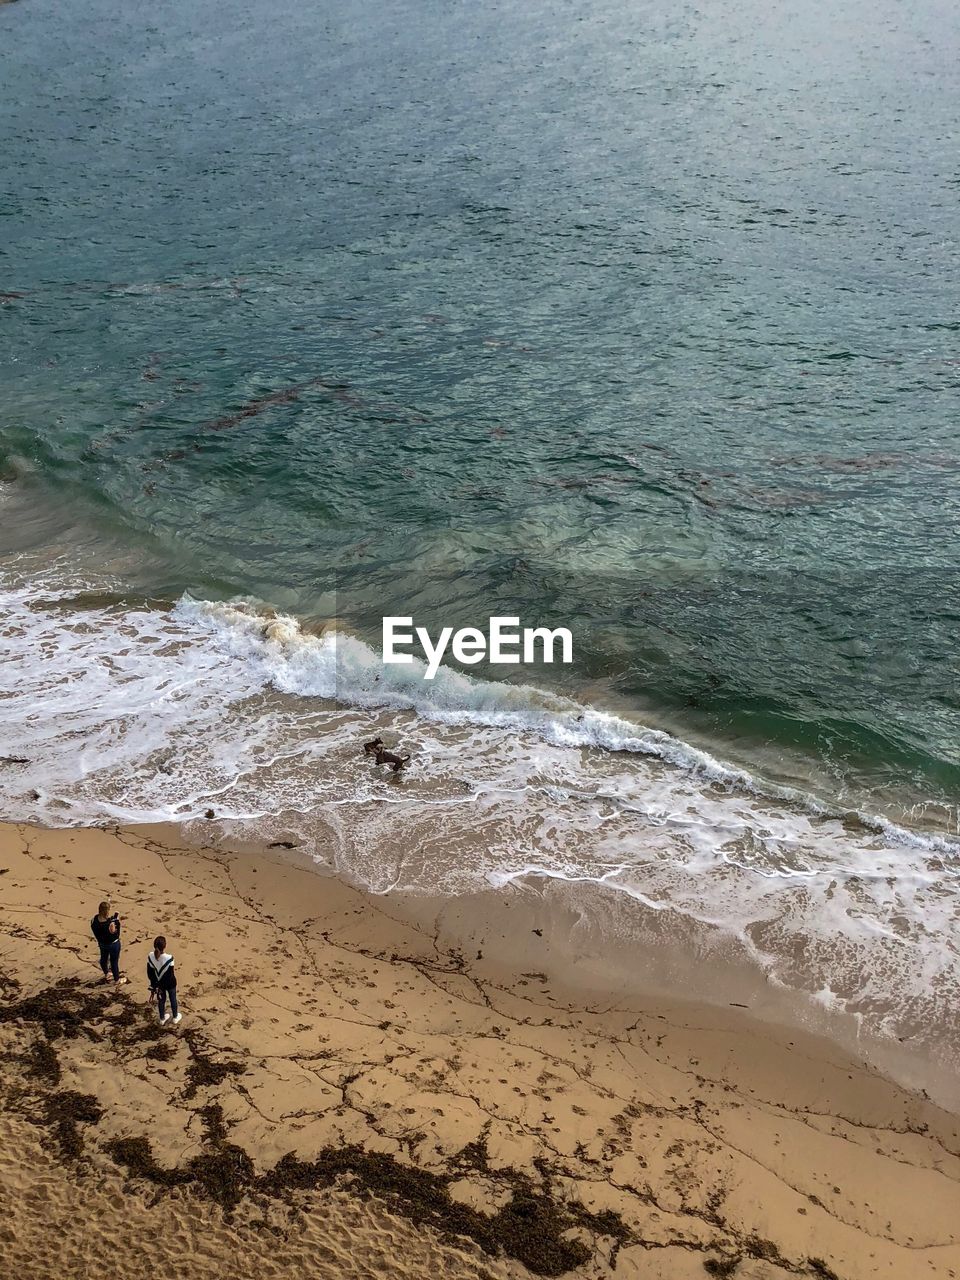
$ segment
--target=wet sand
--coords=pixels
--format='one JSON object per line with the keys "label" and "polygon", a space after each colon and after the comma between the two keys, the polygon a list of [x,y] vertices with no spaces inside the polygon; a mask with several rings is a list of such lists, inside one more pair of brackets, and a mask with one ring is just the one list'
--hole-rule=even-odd
{"label": "wet sand", "polygon": [[[538,1275],[670,1277],[952,1277],[960,1274],[960,1120],[822,1039],[756,1020],[745,1011],[599,987],[595,972],[565,982],[556,919],[535,895],[509,890],[486,918],[465,904],[432,923],[430,907],[367,894],[291,861],[282,851],[189,847],[173,829],[49,830],[0,827],[0,1055],[0,1275],[11,1275],[28,1259],[32,1276],[87,1280],[109,1267],[128,1277],[520,1277]],[[160,1029],[146,1000],[145,953],[160,930],[177,959],[182,1024]],[[123,917],[125,988],[104,988],[87,922],[106,895]]]}

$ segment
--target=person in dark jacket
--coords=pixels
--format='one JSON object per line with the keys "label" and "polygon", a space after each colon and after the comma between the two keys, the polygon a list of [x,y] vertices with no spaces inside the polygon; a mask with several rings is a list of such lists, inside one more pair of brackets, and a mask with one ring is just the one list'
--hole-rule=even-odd
{"label": "person in dark jacket", "polygon": [[[177,983],[173,956],[166,952],[166,938],[158,935],[154,942],[154,950],[147,955],[147,974],[151,989],[150,999],[158,1001],[158,1015],[161,1026],[172,1020],[174,1026],[181,1021],[183,1015],[179,1012],[176,991]],[[170,1001],[170,1014],[165,1011],[166,1003],[168,996]]]}
{"label": "person in dark jacket", "polygon": [[99,904],[98,913],[90,922],[91,931],[100,948],[100,965],[103,972],[103,982],[112,981],[120,986],[127,981],[119,969],[121,921],[117,912],[111,913],[111,905],[109,901],[104,901]]}

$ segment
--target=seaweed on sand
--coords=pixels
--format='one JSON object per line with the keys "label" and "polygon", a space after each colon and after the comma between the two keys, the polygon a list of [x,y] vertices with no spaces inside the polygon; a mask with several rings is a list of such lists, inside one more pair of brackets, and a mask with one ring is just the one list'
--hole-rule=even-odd
{"label": "seaweed on sand", "polygon": [[[228,1215],[248,1194],[280,1199],[344,1183],[356,1194],[382,1199],[390,1209],[416,1225],[428,1226],[445,1235],[471,1238],[486,1255],[515,1258],[536,1276],[560,1276],[587,1262],[593,1250],[585,1239],[612,1238],[616,1249],[633,1238],[620,1216],[611,1212],[595,1214],[554,1194],[549,1176],[541,1169],[542,1186],[522,1171],[490,1167],[485,1136],[467,1146],[444,1174],[423,1170],[389,1155],[355,1145],[324,1148],[312,1162],[287,1154],[271,1169],[258,1174],[247,1151],[230,1141],[222,1106],[214,1100],[195,1110],[203,1125],[204,1150],[181,1165],[168,1169],[158,1162],[147,1136],[114,1137],[103,1148],[130,1177],[155,1185],[160,1195],[181,1186],[221,1206]],[[54,1042],[84,1036],[100,1043],[108,1034],[113,1048],[125,1049],[146,1041],[150,1058],[163,1060],[170,1055],[154,1017],[128,999],[104,1001],[104,991],[65,980],[37,994],[0,1003],[0,1022],[33,1029],[38,1037],[20,1057],[26,1071],[31,1118],[48,1128],[66,1159],[77,1160],[84,1154],[83,1125],[98,1124],[104,1113],[95,1097],[59,1088],[62,1073]],[[242,1062],[216,1060],[200,1032],[191,1030],[182,1035],[190,1054],[182,1102],[245,1071]],[[490,1215],[454,1200],[449,1186],[471,1171],[482,1177],[495,1177],[510,1188],[509,1199]]]}
{"label": "seaweed on sand", "polygon": [[199,1109],[196,1113],[200,1118],[203,1125],[204,1135],[204,1141],[216,1145],[222,1144],[226,1140],[228,1133],[228,1128],[225,1122],[222,1106],[218,1103],[212,1103]]}
{"label": "seaweed on sand", "polygon": [[95,1096],[70,1090],[58,1092],[46,1097],[43,1104],[43,1121],[51,1129],[63,1155],[75,1161],[83,1154],[84,1142],[79,1124],[98,1124],[104,1113]]}
{"label": "seaweed on sand", "polygon": [[91,1038],[98,1038],[91,1025],[102,1020],[114,1031],[129,1031],[144,1021],[144,1012],[127,999],[112,1005],[105,1005],[105,989],[100,985],[90,988],[79,986],[74,979],[65,978],[33,995],[0,1002],[0,1023],[19,1023],[36,1027],[50,1041],[57,1039],[75,1039],[82,1035]]}
{"label": "seaweed on sand", "polygon": [[594,1215],[579,1205],[567,1205],[546,1191],[532,1189],[523,1174],[511,1173],[515,1185],[511,1198],[495,1215],[487,1215],[452,1199],[448,1192],[452,1175],[437,1174],[400,1163],[394,1156],[353,1146],[324,1149],[313,1161],[303,1161],[289,1153],[271,1170],[257,1176],[248,1155],[236,1145],[221,1141],[180,1168],[166,1169],[157,1163],[147,1137],[114,1140],[106,1146],[109,1153],[131,1175],[165,1188],[188,1185],[228,1210],[235,1208],[244,1195],[252,1193],[278,1198],[292,1192],[311,1192],[347,1179],[355,1191],[383,1199],[393,1211],[419,1226],[429,1226],[444,1234],[469,1237],[489,1256],[504,1254],[522,1263],[537,1276],[559,1276],[585,1263],[592,1251],[582,1240],[567,1238],[572,1229],[579,1227],[626,1243],[630,1233],[617,1214]]}
{"label": "seaweed on sand", "polygon": [[733,1276],[740,1264],[741,1256],[723,1258],[710,1258],[705,1260],[703,1264],[704,1270],[711,1276],[723,1278]]}
{"label": "seaweed on sand", "polygon": [[228,1076],[244,1074],[245,1068],[241,1062],[217,1062],[209,1054],[200,1035],[195,1031],[189,1031],[184,1033],[182,1038],[187,1042],[192,1057],[187,1069],[187,1083],[183,1093],[183,1100],[188,1101],[194,1098],[200,1088],[220,1085]]}

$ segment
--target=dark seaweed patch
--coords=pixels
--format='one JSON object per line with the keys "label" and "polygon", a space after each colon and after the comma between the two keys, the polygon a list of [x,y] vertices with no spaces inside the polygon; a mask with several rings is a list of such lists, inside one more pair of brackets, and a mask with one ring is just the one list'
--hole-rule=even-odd
{"label": "dark seaweed patch", "polygon": [[83,1137],[79,1128],[80,1124],[98,1124],[104,1113],[95,1097],[75,1091],[63,1091],[45,1097],[43,1106],[44,1122],[51,1128],[62,1153],[67,1157],[74,1160],[79,1159],[84,1149]]}
{"label": "dark seaweed patch", "polygon": [[154,1043],[145,1052],[144,1057],[151,1061],[166,1062],[176,1055],[176,1045],[169,1040],[159,1041]]}
{"label": "dark seaweed patch", "polygon": [[38,1027],[49,1041],[59,1038],[74,1039],[82,1035],[96,1039],[96,1034],[91,1028],[92,1023],[105,1021],[112,1031],[126,1031],[143,1022],[144,1012],[125,999],[116,1004],[107,1004],[108,992],[101,985],[91,989],[78,986],[74,980],[66,978],[34,995],[0,1003],[0,1024],[18,1022]]}
{"label": "dark seaweed patch", "polygon": [[[197,1110],[203,1126],[204,1150],[183,1165],[169,1170],[157,1163],[147,1136],[116,1138],[106,1143],[106,1152],[132,1177],[153,1184],[160,1194],[175,1187],[187,1187],[231,1212],[244,1196],[260,1194],[277,1199],[347,1181],[356,1194],[376,1196],[416,1225],[428,1226],[445,1235],[467,1237],[490,1257],[508,1255],[539,1276],[560,1276],[588,1261],[592,1249],[575,1233],[613,1239],[615,1250],[633,1238],[617,1213],[594,1214],[553,1194],[550,1170],[540,1167],[541,1187],[522,1171],[490,1167],[485,1134],[463,1148],[447,1173],[434,1173],[401,1163],[394,1156],[353,1146],[325,1149],[311,1162],[287,1154],[273,1169],[257,1176],[250,1156],[240,1147],[227,1141],[228,1129],[220,1104],[212,1102]],[[84,1036],[99,1043],[107,1033],[114,1048],[147,1042],[146,1057],[163,1062],[176,1050],[148,1011],[127,999],[111,1002],[102,988],[85,988],[68,979],[35,995],[0,1003],[0,1022],[31,1026],[39,1035],[22,1059],[28,1077],[44,1093],[30,1103],[31,1117],[48,1128],[66,1158],[77,1160],[83,1153],[82,1125],[97,1124],[104,1115],[95,1098],[72,1091],[55,1091],[61,1068],[52,1042]],[[181,1036],[190,1051],[183,1101],[245,1071],[242,1062],[217,1061],[200,1033],[192,1029]],[[490,1216],[451,1198],[449,1185],[470,1171],[510,1187],[510,1199]]]}
{"label": "dark seaweed patch", "polygon": [[754,1234],[747,1237],[744,1243],[745,1250],[752,1257],[762,1259],[770,1262],[774,1265],[790,1270],[790,1264],[781,1254],[776,1244],[772,1241],[764,1239]]}
{"label": "dark seaweed patch", "polygon": [[234,1208],[255,1183],[252,1161],[244,1150],[234,1144],[223,1142],[212,1151],[192,1158],[186,1168],[202,1194],[218,1203],[227,1210]]}
{"label": "dark seaweed patch", "polygon": [[57,1053],[52,1044],[46,1039],[38,1039],[24,1053],[21,1058],[27,1077],[54,1086],[60,1083],[62,1073]]}
{"label": "dark seaweed patch", "polygon": [[185,1166],[169,1169],[157,1164],[149,1140],[145,1137],[114,1139],[106,1144],[107,1153],[132,1176],[166,1189],[192,1184],[199,1193],[221,1205],[227,1211],[233,1210],[245,1194],[254,1188],[256,1181],[251,1160],[242,1149],[226,1142],[212,1152],[193,1157]]}
{"label": "dark seaweed patch", "polygon": [[720,1259],[712,1258],[703,1261],[704,1269],[709,1275],[722,1278],[733,1276],[740,1264],[741,1258],[738,1256]]}
{"label": "dark seaweed patch", "polygon": [[185,1169],[165,1169],[156,1162],[149,1139],[144,1136],[133,1137],[112,1139],[104,1146],[107,1153],[132,1176],[136,1177],[162,1187],[173,1187],[191,1181]]}
{"label": "dark seaweed patch", "polygon": [[200,1088],[217,1086],[229,1076],[244,1074],[245,1068],[242,1063],[232,1062],[217,1062],[208,1053],[199,1034],[195,1032],[186,1032],[182,1037],[190,1047],[191,1059],[187,1071],[187,1082],[182,1096],[185,1102],[193,1099]]}
{"label": "dark seaweed patch", "polygon": [[218,1103],[213,1103],[199,1109],[196,1113],[200,1118],[203,1125],[205,1141],[215,1145],[222,1143],[227,1139],[228,1129],[224,1120],[223,1107]]}
{"label": "dark seaweed patch", "polygon": [[[0,998],[7,1000],[13,999],[19,992],[21,988],[20,984],[17,979],[5,974],[0,973]],[[8,868],[0,869],[0,874],[7,874]]]}
{"label": "dark seaweed patch", "polygon": [[465,1145],[454,1157],[452,1162],[455,1167],[465,1171],[474,1171],[489,1176],[495,1176],[495,1171],[491,1169],[489,1158],[488,1145],[489,1121],[477,1139]]}
{"label": "dark seaweed patch", "polygon": [[559,1276],[589,1260],[591,1251],[583,1241],[563,1238],[573,1228],[580,1227],[625,1243],[631,1236],[617,1214],[593,1215],[579,1205],[567,1206],[545,1191],[533,1190],[522,1174],[511,1173],[516,1184],[511,1200],[491,1217],[451,1199],[448,1188],[452,1178],[401,1164],[394,1156],[353,1146],[324,1149],[314,1161],[303,1161],[289,1153],[270,1171],[257,1177],[247,1153],[235,1145],[220,1141],[211,1152],[192,1158],[184,1168],[166,1169],[157,1164],[147,1138],[118,1139],[106,1145],[110,1155],[132,1175],[164,1188],[192,1184],[195,1190],[230,1210],[248,1192],[275,1197],[329,1187],[345,1177],[361,1193],[377,1196],[417,1226],[429,1226],[446,1235],[467,1236],[491,1257],[504,1254],[519,1261],[536,1275]]}

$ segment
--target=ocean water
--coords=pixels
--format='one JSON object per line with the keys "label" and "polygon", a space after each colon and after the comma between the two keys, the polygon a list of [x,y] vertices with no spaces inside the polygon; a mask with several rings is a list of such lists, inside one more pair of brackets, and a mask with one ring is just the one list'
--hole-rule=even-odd
{"label": "ocean water", "polygon": [[[960,228],[955,109],[960,13],[948,3],[740,5],[732,11],[662,3],[308,3],[129,6],[98,0],[77,9],[25,0],[0,9],[0,753],[0,797],[7,817],[61,822],[195,820],[209,808],[244,832],[334,833],[338,864],[373,888],[453,892],[540,876],[596,882],[738,942],[773,980],[900,1037],[954,1026],[960,1009],[960,645],[960,321],[956,309]],[[378,661],[382,615],[413,615],[419,625],[482,625],[494,613],[573,630],[571,666],[445,668],[435,682]],[[356,747],[375,727],[413,758],[401,781],[379,777]]]}

